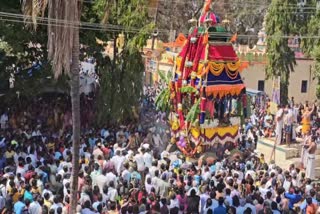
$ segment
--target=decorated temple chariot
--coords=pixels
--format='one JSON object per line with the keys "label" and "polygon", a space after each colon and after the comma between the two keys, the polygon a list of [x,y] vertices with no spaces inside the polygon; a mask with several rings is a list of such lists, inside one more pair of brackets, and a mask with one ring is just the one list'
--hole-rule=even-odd
{"label": "decorated temple chariot", "polygon": [[193,18],[189,22],[191,25],[187,39],[181,51],[176,59],[172,77],[168,86],[170,91],[169,106],[169,120],[171,127],[171,132],[172,136],[171,141],[179,150],[189,157],[193,157],[204,153],[217,151],[218,147],[230,148],[238,141],[242,118],[246,117],[246,99],[245,87],[240,74],[244,67],[240,61],[230,41],[231,35],[223,25],[213,11],[211,0],[207,0],[198,19]]}

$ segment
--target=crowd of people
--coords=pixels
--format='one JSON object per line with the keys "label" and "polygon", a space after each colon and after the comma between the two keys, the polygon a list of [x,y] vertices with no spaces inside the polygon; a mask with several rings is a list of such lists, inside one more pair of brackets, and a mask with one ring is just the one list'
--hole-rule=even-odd
{"label": "crowd of people", "polygon": [[[103,214],[123,213],[128,214],[183,214],[212,213],[257,214],[300,213],[314,214],[319,213],[320,187],[305,171],[294,165],[290,165],[287,169],[282,169],[272,162],[267,164],[262,154],[259,158],[240,156],[231,159],[227,154],[222,154],[215,160],[198,162],[185,157],[179,152],[158,151],[153,141],[159,141],[151,130],[142,130],[135,124],[118,127],[107,127],[93,128],[90,124],[92,117],[89,110],[82,108],[82,121],[85,121],[82,129],[80,147],[80,163],[77,213],[82,214],[98,213]],[[70,187],[72,148],[71,117],[70,108],[61,97],[61,101],[54,99],[45,100],[39,99],[31,103],[28,108],[12,108],[3,112],[0,118],[0,214],[62,214],[70,214]],[[262,118],[251,116],[242,132],[244,136],[237,145],[241,148],[247,146],[241,142],[250,140],[248,136],[254,130],[258,132],[274,126],[272,120],[280,121],[278,114],[269,118],[268,113]],[[286,108],[280,108],[285,112],[280,115],[285,122]],[[252,133],[254,140],[263,134]],[[86,105],[90,110],[90,100],[86,100]],[[277,128],[273,128],[276,132],[271,134],[277,136]],[[310,143],[315,138],[310,138],[306,144]]]}

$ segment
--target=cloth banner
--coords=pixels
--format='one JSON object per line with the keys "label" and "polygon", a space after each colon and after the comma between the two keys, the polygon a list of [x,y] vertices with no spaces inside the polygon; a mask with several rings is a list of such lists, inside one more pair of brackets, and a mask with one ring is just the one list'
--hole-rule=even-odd
{"label": "cloth banner", "polygon": [[272,99],[273,102],[277,104],[280,104],[280,77],[276,78],[273,81]]}
{"label": "cloth banner", "polygon": [[201,135],[204,137],[205,141],[203,144],[204,145],[211,145],[217,143],[224,144],[228,142],[236,142],[239,138],[239,125],[234,125],[236,126],[221,127],[209,128],[201,129]]}

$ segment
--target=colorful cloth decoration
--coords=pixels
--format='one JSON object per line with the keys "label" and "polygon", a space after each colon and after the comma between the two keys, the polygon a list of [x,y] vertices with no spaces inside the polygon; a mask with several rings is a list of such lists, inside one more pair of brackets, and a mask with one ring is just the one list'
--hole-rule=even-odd
{"label": "colorful cloth decoration", "polygon": [[218,127],[201,129],[201,135],[204,137],[205,141],[204,143],[203,141],[203,145],[208,145],[213,144],[217,142],[223,144],[227,142],[236,142],[239,138],[239,125],[234,125],[236,126],[222,127]]}

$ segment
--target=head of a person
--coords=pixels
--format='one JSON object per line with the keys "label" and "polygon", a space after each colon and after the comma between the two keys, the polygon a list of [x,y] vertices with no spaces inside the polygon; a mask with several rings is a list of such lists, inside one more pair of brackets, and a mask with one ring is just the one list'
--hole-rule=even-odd
{"label": "head of a person", "polygon": [[272,201],[271,206],[272,211],[273,210],[277,210],[278,208],[278,206],[276,202],[274,201]]}
{"label": "head of a person", "polygon": [[237,195],[236,195],[232,197],[232,202],[235,207],[241,206],[240,205],[240,201]]}
{"label": "head of a person", "polygon": [[223,197],[219,197],[218,202],[221,207],[224,203],[224,198]]}
{"label": "head of a person", "polygon": [[196,190],[194,189],[192,189],[190,193],[191,198],[192,197],[195,197],[196,195]]}
{"label": "head of a person", "polygon": [[90,208],[91,204],[89,200],[88,200],[84,202],[83,207],[84,208]]}
{"label": "head of a person", "polygon": [[272,192],[270,191],[268,191],[266,195],[267,199],[271,199],[272,195]]}
{"label": "head of a person", "polygon": [[236,208],[232,206],[229,206],[227,209],[227,213],[230,214],[236,214]]}

